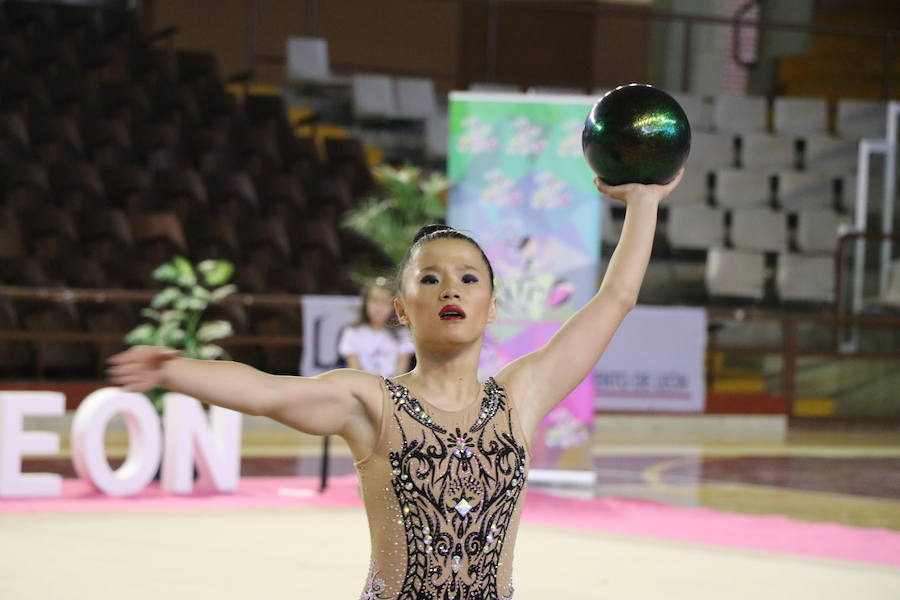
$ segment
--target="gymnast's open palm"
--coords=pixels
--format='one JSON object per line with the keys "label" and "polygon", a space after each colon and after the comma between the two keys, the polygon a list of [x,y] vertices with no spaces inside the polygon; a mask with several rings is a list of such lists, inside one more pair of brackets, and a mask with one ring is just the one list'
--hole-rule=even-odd
{"label": "gymnast's open palm", "polygon": [[627,205],[642,199],[648,199],[656,203],[660,202],[670,194],[679,184],[683,176],[685,169],[682,167],[671,182],[662,185],[630,183],[615,186],[611,186],[605,183],[599,177],[593,181],[600,192],[609,197],[623,202]]}
{"label": "gymnast's open palm", "polygon": [[167,362],[179,356],[180,352],[167,347],[151,346],[135,346],[123,352],[114,355],[108,358],[109,365],[107,372],[111,383],[131,392],[142,392],[162,384],[163,368]]}

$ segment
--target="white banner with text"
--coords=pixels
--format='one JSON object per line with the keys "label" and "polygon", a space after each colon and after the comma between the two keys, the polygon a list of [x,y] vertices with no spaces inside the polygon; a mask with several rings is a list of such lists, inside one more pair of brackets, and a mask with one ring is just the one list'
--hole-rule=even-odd
{"label": "white banner with text", "polygon": [[675,412],[703,412],[705,404],[704,356],[707,343],[707,318],[705,309],[681,307],[637,306],[628,315],[617,331],[596,367],[596,396],[595,407],[600,410],[617,411]]}

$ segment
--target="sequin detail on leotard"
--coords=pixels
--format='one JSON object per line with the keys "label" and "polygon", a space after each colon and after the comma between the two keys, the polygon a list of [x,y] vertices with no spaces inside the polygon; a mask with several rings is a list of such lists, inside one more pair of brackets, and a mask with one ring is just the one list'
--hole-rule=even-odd
{"label": "sequin detail on leotard", "polygon": [[389,524],[396,529],[396,545],[405,546],[405,560],[400,564],[400,553],[394,553],[396,579],[392,582],[378,580],[375,562],[379,559],[377,548],[363,598],[381,599],[380,594],[400,600],[511,600],[513,591],[509,564],[504,570],[503,584],[499,583],[501,566],[512,559],[512,548],[504,546],[514,542],[527,475],[528,460],[526,448],[516,434],[520,429],[513,426],[514,413],[505,392],[491,377],[483,385],[481,403],[454,417],[449,417],[429,409],[410,394],[404,386],[385,379],[395,409],[390,416],[393,443],[386,443],[389,485],[399,518]]}
{"label": "sequin detail on leotard", "polygon": [[387,596],[383,595],[385,590],[385,582],[379,577],[379,573],[375,565],[375,561],[370,561],[370,567],[365,588],[360,596],[360,600],[394,600]]}

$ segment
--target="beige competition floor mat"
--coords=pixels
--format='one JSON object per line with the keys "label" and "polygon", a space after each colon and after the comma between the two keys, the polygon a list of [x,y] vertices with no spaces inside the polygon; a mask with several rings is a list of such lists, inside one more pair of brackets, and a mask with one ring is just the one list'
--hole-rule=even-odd
{"label": "beige competition floor mat", "polygon": [[[359,598],[367,572],[369,547],[364,513],[359,509],[301,508],[150,512],[0,513],[0,597],[4,600],[158,600],[210,600],[281,599],[351,600]],[[515,600],[848,600],[900,600],[900,569],[831,560],[684,543],[523,523],[520,530],[515,566]]]}

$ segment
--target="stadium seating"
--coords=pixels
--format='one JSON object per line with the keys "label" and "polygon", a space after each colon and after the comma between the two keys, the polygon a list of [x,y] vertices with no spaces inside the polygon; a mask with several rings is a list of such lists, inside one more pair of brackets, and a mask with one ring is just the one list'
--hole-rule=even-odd
{"label": "stadium seating", "polygon": [[886,103],[882,101],[861,100],[842,98],[837,101],[836,112],[836,131],[838,135],[847,138],[883,137],[886,129]]}
{"label": "stadium seating", "polygon": [[783,253],[778,256],[778,262],[776,274],[776,286],[780,299],[788,301],[815,302],[829,304],[834,301],[834,260],[832,256],[810,255],[803,255],[792,253]]}
{"label": "stadium seating", "polygon": [[798,213],[796,236],[796,246],[801,252],[810,253],[835,253],[837,238],[842,226],[849,225],[850,218],[831,209],[821,208],[806,208]]}
{"label": "stadium seating", "polygon": [[[243,291],[261,293],[300,290],[310,293],[356,293],[354,282],[330,275],[324,265],[344,268],[366,250],[344,247],[337,226],[341,214],[372,189],[373,182],[363,147],[356,139],[328,140],[324,156],[313,139],[296,136],[285,102],[278,96],[242,92],[240,100],[229,92],[214,55],[201,50],[176,50],[157,41],[162,35],[144,35],[132,11],[6,1],[0,8],[0,23],[4,31],[0,72],[0,285],[157,289],[162,285],[151,276],[154,269],[177,252],[195,261],[215,257],[232,259],[237,266],[234,280]],[[16,329],[122,331],[137,321],[133,306],[114,304],[79,315],[85,304],[62,310],[37,310],[26,302],[9,301],[0,306],[3,321]],[[4,344],[0,350],[13,370],[39,364],[50,373],[97,369],[95,358],[112,352],[109,345],[77,352],[79,362],[34,345]],[[402,106],[393,106],[403,117],[437,120],[432,151],[446,141],[446,121],[441,123],[432,82],[419,79],[389,80],[390,98],[403,97]],[[323,40],[296,39],[288,45],[294,50],[319,52],[319,62],[302,59],[302,66],[318,68],[317,72],[292,72],[293,79],[330,85],[342,82],[330,74]],[[272,331],[280,329],[278,314],[270,319]],[[285,281],[284,272],[293,270],[295,281]],[[66,354],[76,345],[57,345]]]}
{"label": "stadium seating", "polygon": [[731,243],[734,248],[775,252],[786,249],[788,239],[787,220],[784,213],[767,207],[737,208],[731,212]]}
{"label": "stadium seating", "polygon": [[697,204],[671,207],[668,214],[667,237],[670,246],[674,249],[704,250],[724,243],[726,231],[723,211],[718,208]]}
{"label": "stadium seating", "polygon": [[754,300],[762,300],[765,292],[765,282],[766,278],[764,254],[758,251],[736,250],[719,247],[714,247],[709,249],[707,256],[705,278],[708,294],[713,297],[738,298]]}
{"label": "stadium seating", "polygon": [[395,82],[395,92],[397,103],[397,115],[401,118],[408,119],[425,120],[440,113],[433,81],[426,78],[398,78]]}
{"label": "stadium seating", "polygon": [[724,207],[757,206],[770,204],[772,198],[771,185],[771,177],[767,172],[736,169],[720,169],[716,171],[716,179],[714,196],[716,204]]}
{"label": "stadium seating", "polygon": [[376,74],[357,74],[352,77],[352,93],[354,116],[359,120],[387,120],[398,116],[398,110],[394,86],[391,76]]}
{"label": "stadium seating", "polygon": [[711,131],[713,128],[713,122],[712,105],[708,98],[700,95],[677,93],[672,93],[673,98],[679,103],[684,110],[691,125],[692,132],[700,132]]}
{"label": "stadium seating", "polygon": [[[365,145],[357,137],[316,139],[296,135],[284,97],[247,90],[232,94],[214,56],[201,50],[175,50],[141,31],[133,12],[5,1],[0,8],[0,21],[4,26],[0,78],[0,285],[158,288],[152,269],[178,251],[193,259],[224,257],[236,262],[235,280],[242,292],[355,293],[357,287],[340,274],[350,265],[372,260],[373,250],[337,227],[342,214],[374,189]],[[709,297],[743,297],[755,302],[765,298],[766,262],[775,269],[775,298],[792,302],[832,302],[826,285],[806,289],[804,279],[821,279],[834,251],[839,228],[849,222],[853,204],[858,139],[884,135],[885,103],[841,98],[833,104],[833,123],[825,99],[675,93],[692,122],[693,139],[686,177],[663,207],[661,233],[675,257],[705,267]],[[421,157],[438,165],[447,156],[448,122],[442,99],[429,79],[363,73],[346,78],[331,74],[327,44],[323,38],[293,37],[287,43],[287,82],[303,88],[343,88],[362,132],[374,125],[374,139],[392,141],[411,132],[421,136]],[[621,229],[621,211],[604,211],[603,243],[614,244]],[[0,306],[9,324],[36,326],[37,316],[26,321],[17,301]],[[473,92],[520,92],[518,84],[472,83]],[[294,357],[246,348],[244,353],[287,366]],[[583,89],[533,85],[530,93],[586,93]],[[68,327],[92,327],[86,318],[45,317]],[[120,314],[96,317],[97,328],[125,322]],[[273,332],[282,316],[276,311],[265,316]],[[11,353],[10,364],[21,364],[22,352]],[[610,89],[598,86],[590,92],[597,98]],[[414,123],[417,129],[397,129],[396,123]]]}
{"label": "stadium seating", "polygon": [[738,138],[740,142],[739,163],[743,169],[754,170],[789,169],[794,168],[798,163],[798,154],[796,148],[796,141],[793,137],[766,133],[744,132]]}
{"label": "stadium seating", "polygon": [[[710,196],[709,179],[709,171],[705,168],[701,162],[691,158],[680,183],[667,199],[666,202],[669,206],[678,206],[692,204],[706,204],[709,200]],[[694,168],[694,162],[698,164]]]}
{"label": "stadium seating", "polygon": [[288,83],[315,85],[345,83],[341,78],[337,77],[331,73],[327,39],[304,36],[289,37],[286,43],[286,78]]}
{"label": "stadium seating", "polygon": [[787,212],[795,212],[802,209],[818,207],[832,209],[835,205],[834,178],[822,172],[782,170],[776,174],[776,195],[777,203],[781,209]]}
{"label": "stadium seating", "polygon": [[773,100],[773,130],[780,135],[802,135],[823,134],[827,133],[828,125],[828,106],[825,98],[808,98],[778,97]]}
{"label": "stadium seating", "polygon": [[750,133],[765,132],[767,128],[767,101],[765,97],[751,96],[738,96],[721,94],[714,97],[713,124],[716,131],[722,133]]}

